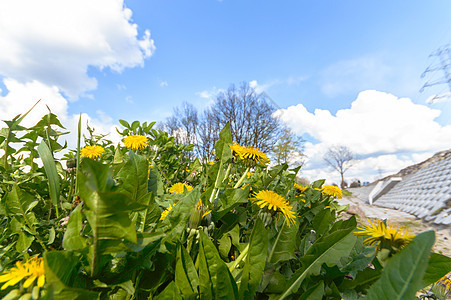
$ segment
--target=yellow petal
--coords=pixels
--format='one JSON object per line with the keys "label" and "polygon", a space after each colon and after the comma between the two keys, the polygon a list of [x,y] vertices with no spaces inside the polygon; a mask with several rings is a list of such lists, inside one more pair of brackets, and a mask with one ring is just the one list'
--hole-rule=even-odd
{"label": "yellow petal", "polygon": [[9,280],[15,276],[12,276],[12,275],[8,273],[9,274],[1,275],[0,278],[0,282],[5,282]]}
{"label": "yellow petal", "polygon": [[40,277],[39,275],[38,282],[38,287],[43,287],[45,283],[45,275],[41,275]]}
{"label": "yellow petal", "polygon": [[4,284],[1,289],[3,290],[7,288],[8,286],[12,286],[16,284],[24,278],[21,276],[14,278]]}
{"label": "yellow petal", "polygon": [[25,282],[23,286],[25,287],[23,288],[27,288],[35,281],[36,277],[34,274],[33,276],[29,277]]}
{"label": "yellow petal", "polygon": [[209,214],[210,212],[211,214],[211,210],[209,210],[205,212],[202,216],[202,218],[203,218]]}

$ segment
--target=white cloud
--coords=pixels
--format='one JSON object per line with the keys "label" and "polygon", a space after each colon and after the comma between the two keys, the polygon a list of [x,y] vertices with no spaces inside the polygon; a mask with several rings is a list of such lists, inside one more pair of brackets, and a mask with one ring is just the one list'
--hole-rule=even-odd
{"label": "white cloud", "polygon": [[[0,96],[0,120],[10,120],[17,115],[26,113],[40,98],[41,100],[27,116],[23,120],[21,124],[26,127],[30,127],[36,124],[44,115],[48,113],[47,105],[51,110],[58,117],[62,124],[70,134],[62,136],[61,140],[67,140],[70,148],[76,148],[76,143],[79,115],[68,115],[68,102],[60,93],[59,89],[54,86],[47,86],[37,80],[24,84],[20,83],[13,79],[3,79],[7,92],[5,96]],[[112,119],[102,111],[97,111],[95,118],[86,114],[82,114],[82,130],[84,134],[88,134],[86,127],[87,121],[91,127],[96,128],[96,133],[110,133],[108,138],[117,143],[121,140],[116,131]],[[0,127],[5,127],[4,123]]]}
{"label": "white cloud", "polygon": [[47,86],[55,86],[71,99],[75,99],[79,96],[97,87],[97,80],[87,74],[88,67],[93,66],[101,69],[108,68],[119,73],[125,68],[143,65],[144,59],[152,55],[155,49],[154,43],[150,36],[150,32],[145,30],[143,36],[138,38],[138,25],[132,22],[132,11],[124,6],[123,0],[99,0],[95,1],[83,0],[72,0],[68,1],[50,0],[35,1],[29,0],[17,0],[13,1],[1,1],[0,6],[0,62],[0,75],[9,78],[13,78],[19,82],[24,83],[36,80]]}
{"label": "white cloud", "polygon": [[36,102],[41,99],[40,103],[28,114],[21,124],[25,126],[34,126],[44,115],[48,113],[47,105],[51,110],[55,114],[63,121],[67,121],[67,114],[68,104],[65,98],[60,93],[59,89],[55,86],[47,86],[36,80],[25,84],[20,83],[13,79],[4,79],[3,82],[8,92],[4,97],[0,96],[0,120],[9,120],[19,114],[23,114],[30,109],[31,109]]}
{"label": "white cloud", "polygon": [[257,93],[261,93],[268,90],[269,88],[273,86],[285,84],[286,85],[296,85],[306,80],[309,77],[303,76],[301,76],[295,77],[292,76],[287,78],[281,79],[274,79],[269,81],[262,84],[259,84],[257,80],[253,80],[249,82],[249,87],[254,88]]}
{"label": "white cloud", "polygon": [[[302,104],[279,110],[275,113],[291,128],[299,134],[308,134],[317,140],[316,144],[306,143],[305,153],[308,158],[305,168],[307,173],[318,175],[329,174],[322,158],[330,146],[337,145],[346,145],[363,160],[357,164],[348,173],[352,175],[364,174],[369,175],[371,170],[383,170],[383,172],[396,172],[401,168],[425,159],[427,155],[436,151],[449,148],[449,142],[451,138],[451,125],[442,126],[434,121],[440,114],[440,110],[430,108],[426,106],[412,103],[409,98],[399,98],[390,94],[371,90],[360,93],[349,109],[341,109],[333,116],[329,111],[317,109],[311,114]],[[400,157],[400,153],[406,153],[407,157]]]}
{"label": "white cloud", "polygon": [[121,84],[117,84],[117,89],[120,91],[128,89],[127,88],[125,85]]}
{"label": "white cloud", "polygon": [[202,98],[206,99],[210,99],[211,100],[219,93],[224,91],[223,89],[219,89],[215,87],[212,88],[208,90],[204,90],[199,92],[194,93],[197,95]]}
{"label": "white cloud", "polygon": [[164,87],[168,86],[168,82],[166,81],[161,81],[160,84],[161,87]]}
{"label": "white cloud", "polygon": [[249,82],[249,85],[250,87],[255,89],[256,87],[257,89],[258,84],[257,80],[253,80]]}

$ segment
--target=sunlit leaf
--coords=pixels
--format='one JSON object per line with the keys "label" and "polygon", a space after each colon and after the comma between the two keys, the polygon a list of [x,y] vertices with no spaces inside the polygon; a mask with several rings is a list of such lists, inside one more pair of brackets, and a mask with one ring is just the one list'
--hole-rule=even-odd
{"label": "sunlit leaf", "polygon": [[48,180],[50,197],[54,206],[56,210],[57,218],[58,216],[58,206],[60,190],[60,179],[56,167],[55,161],[51,152],[49,148],[43,140],[37,148],[40,157],[43,163],[46,174]]}
{"label": "sunlit leaf", "polygon": [[238,299],[238,292],[236,284],[226,265],[221,259],[214,245],[202,230],[200,233],[200,243],[198,259],[199,269],[199,277],[200,299]]}
{"label": "sunlit leaf", "polygon": [[179,245],[177,252],[177,257],[175,271],[175,282],[181,293],[184,299],[196,299],[198,292],[199,279],[193,262],[189,254],[183,246]]}
{"label": "sunlit leaf", "polygon": [[69,250],[75,250],[84,248],[86,245],[86,239],[80,235],[83,227],[83,220],[81,212],[82,205],[78,205],[71,213],[63,239],[63,245],[64,249]]}
{"label": "sunlit leaf", "polygon": [[268,250],[268,234],[261,220],[257,219],[251,235],[250,242],[249,251],[245,261],[245,265],[241,277],[241,283],[239,287],[239,295],[240,299],[253,299],[257,289],[261,281],[265,267]]}
{"label": "sunlit leaf", "polygon": [[425,274],[423,278],[422,288],[423,288],[437,281],[442,277],[446,275],[451,269],[451,258],[437,253],[431,253],[429,260],[427,270],[426,268]]}
{"label": "sunlit leaf", "polygon": [[355,226],[355,219],[351,222],[348,222],[349,228],[337,230],[319,239],[309,248],[307,252],[302,258],[302,267],[296,271],[290,280],[287,290],[281,295],[279,299],[284,299],[293,293],[297,292],[302,282],[307,276],[319,274],[322,264],[325,264],[330,267],[335,265],[339,262],[341,258],[346,256],[349,254],[355,243],[356,238],[353,233]]}
{"label": "sunlit leaf", "polygon": [[435,241],[435,234],[432,230],[418,235],[401,251],[395,255],[387,262],[380,278],[368,291],[366,299],[389,299],[393,300],[400,299],[414,299],[416,293],[422,286],[423,277],[427,268],[429,255],[432,247]]}

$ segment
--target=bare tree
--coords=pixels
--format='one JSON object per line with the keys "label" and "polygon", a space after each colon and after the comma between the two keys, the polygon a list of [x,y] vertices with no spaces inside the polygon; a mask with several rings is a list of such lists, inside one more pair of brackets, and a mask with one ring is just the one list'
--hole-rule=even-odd
{"label": "bare tree", "polygon": [[244,81],[237,89],[235,85],[231,85],[227,91],[218,94],[215,102],[211,108],[211,116],[217,129],[221,129],[229,121],[231,128],[232,139],[241,145],[257,147],[264,152],[268,152],[277,140],[281,129],[280,121],[271,115],[275,112],[275,108],[267,100],[263,94],[259,94]]}
{"label": "bare tree", "polygon": [[339,172],[341,177],[341,189],[345,188],[344,174],[352,165],[352,160],[354,160],[354,155],[348,147],[344,146],[334,146],[329,148],[327,152],[323,158],[327,163],[329,165]]}
{"label": "bare tree", "polygon": [[219,131],[218,129],[219,125],[214,123],[214,119],[211,111],[208,107],[203,113],[199,123],[199,127],[197,132],[198,134],[198,142],[197,149],[199,156],[207,160],[212,160],[214,157],[214,146],[216,142],[219,138]]}
{"label": "bare tree", "polygon": [[[165,122],[159,124],[158,129],[168,132],[172,136],[174,137],[176,142],[182,144],[192,144],[196,146],[198,145],[197,136],[199,124],[199,121],[197,109],[190,103],[184,102],[181,107],[176,107],[173,111],[173,115],[167,118]],[[189,157],[192,153],[188,153]]]}
{"label": "bare tree", "polygon": [[211,159],[213,156],[214,145],[218,139],[220,130],[229,122],[231,127],[232,140],[240,145],[257,147],[264,152],[269,152],[277,140],[281,132],[281,125],[279,119],[272,116],[276,109],[267,100],[263,94],[259,94],[245,82],[244,82],[237,88],[232,84],[227,91],[221,92],[217,95],[215,101],[211,107],[206,109],[199,119],[197,111],[193,105],[184,102],[181,108],[175,108],[172,116],[159,126],[160,129],[166,131],[171,135],[175,137],[177,142],[187,144],[194,144],[197,155],[205,159]]}

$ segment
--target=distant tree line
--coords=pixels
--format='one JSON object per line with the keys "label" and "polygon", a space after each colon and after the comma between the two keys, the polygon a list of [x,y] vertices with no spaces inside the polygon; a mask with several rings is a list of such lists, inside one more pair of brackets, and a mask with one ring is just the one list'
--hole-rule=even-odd
{"label": "distant tree line", "polygon": [[[226,90],[217,94],[212,105],[200,112],[191,104],[186,102],[175,108],[172,115],[159,125],[160,129],[167,132],[174,137],[178,143],[195,145],[195,155],[207,160],[212,160],[214,156],[214,146],[219,137],[220,130],[229,122],[233,141],[245,146],[253,146],[268,154],[274,154],[278,162],[289,162],[290,156],[293,152],[298,154],[302,153],[303,140],[297,137],[291,132],[284,128],[280,120],[272,116],[276,109],[268,100],[265,94],[258,93],[244,81],[237,87],[233,84]],[[275,155],[275,150],[281,152]]]}

